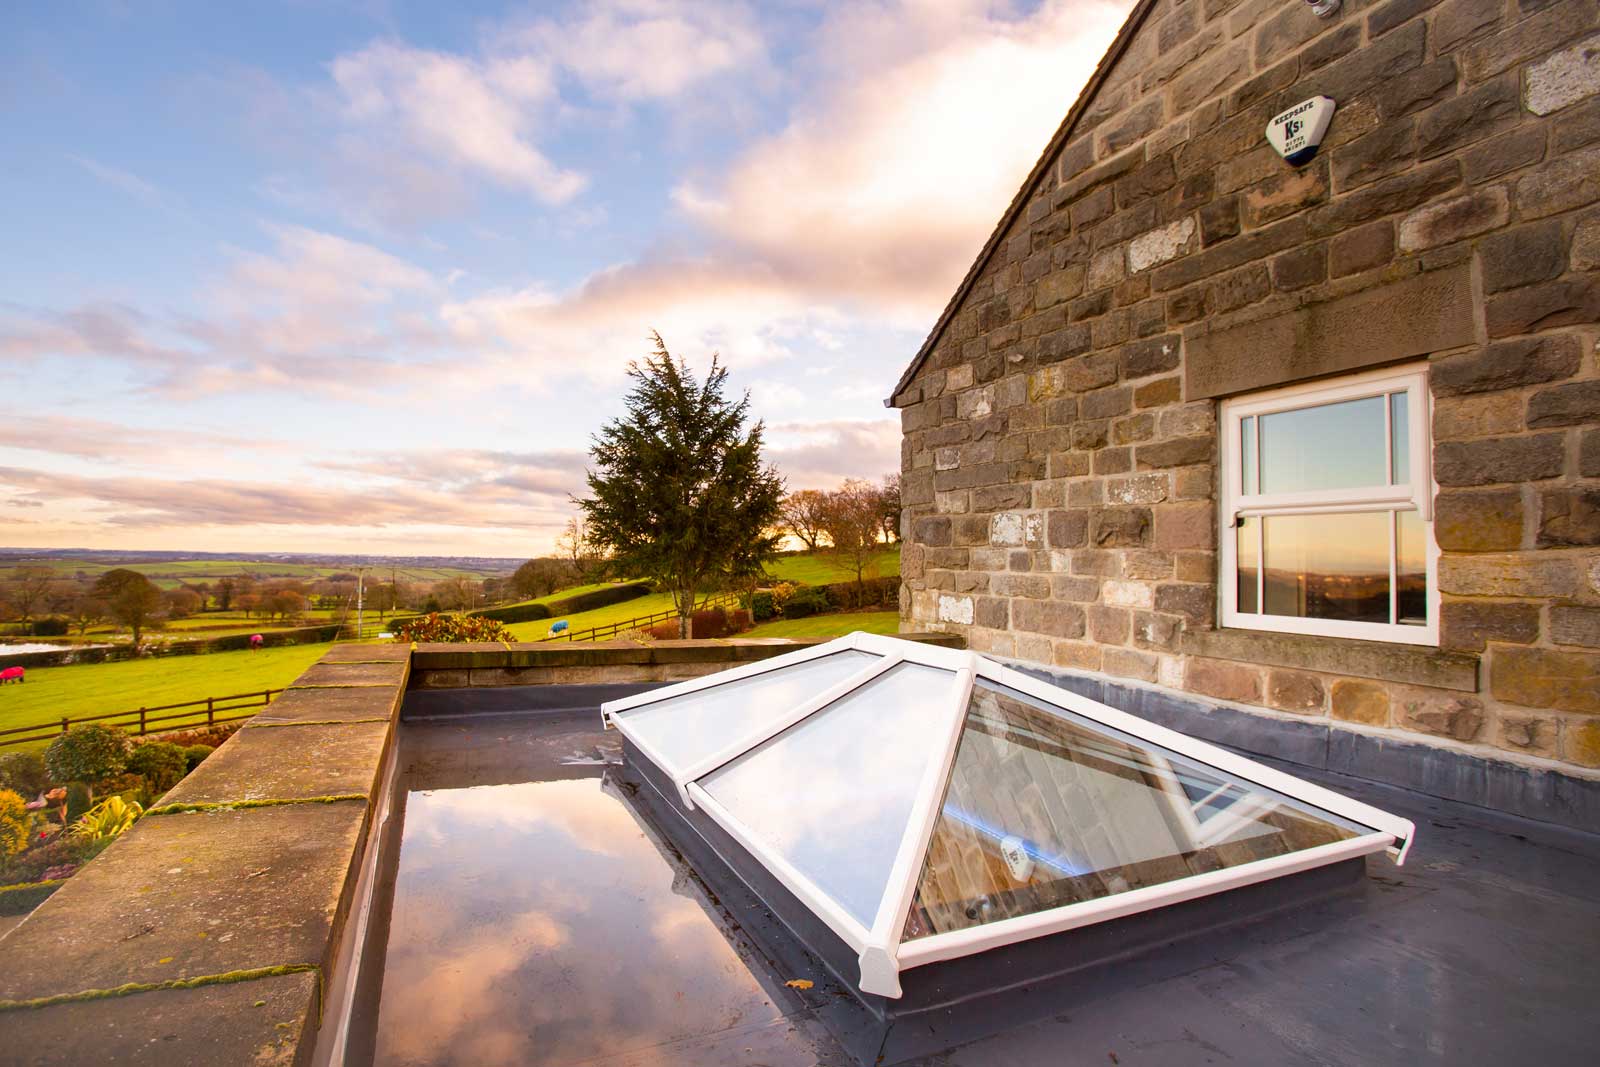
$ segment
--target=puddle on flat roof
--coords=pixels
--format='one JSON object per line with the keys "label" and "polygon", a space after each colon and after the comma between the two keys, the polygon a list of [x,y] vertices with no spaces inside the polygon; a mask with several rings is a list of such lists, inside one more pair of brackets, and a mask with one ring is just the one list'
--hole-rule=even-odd
{"label": "puddle on flat roof", "polygon": [[[607,752],[595,750],[591,723],[574,724],[566,745],[545,727],[495,726],[501,744],[453,766],[423,769],[420,781],[492,779],[509,749],[524,776],[560,779],[408,791],[377,1025],[377,1064],[663,1064],[843,1062],[817,1027],[773,974],[673,851],[659,843],[604,775]],[[411,770],[430,767],[425,755]],[[460,727],[406,727],[410,731]]]}

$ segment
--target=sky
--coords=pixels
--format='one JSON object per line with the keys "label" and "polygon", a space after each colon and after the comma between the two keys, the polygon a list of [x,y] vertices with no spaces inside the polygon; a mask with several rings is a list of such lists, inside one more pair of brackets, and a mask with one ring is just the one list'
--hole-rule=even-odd
{"label": "sky", "polygon": [[831,487],[847,477],[879,478],[899,467],[899,418],[882,404],[1118,29],[1129,0],[1049,0],[1043,3],[600,0],[569,4],[88,2],[5,4],[0,21],[0,546],[521,557],[548,550],[575,508],[592,433],[621,412],[628,364],[649,351],[651,330],[701,373],[716,352],[766,428],[767,452],[792,489]]}

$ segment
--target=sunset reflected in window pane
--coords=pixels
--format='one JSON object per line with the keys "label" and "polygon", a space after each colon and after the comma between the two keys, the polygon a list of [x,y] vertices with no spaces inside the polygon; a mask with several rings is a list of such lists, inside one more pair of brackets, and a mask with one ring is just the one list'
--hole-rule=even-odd
{"label": "sunset reflected in window pane", "polygon": [[1259,611],[1258,593],[1259,543],[1261,519],[1248,517],[1241,520],[1237,530],[1237,567],[1238,577],[1237,608],[1240,612],[1255,613]]}
{"label": "sunset reflected in window pane", "polygon": [[1271,516],[1264,519],[1265,614],[1387,624],[1390,620],[1389,582],[1390,512]]}
{"label": "sunset reflected in window pane", "polygon": [[1376,396],[1265,415],[1260,418],[1261,490],[1263,494],[1300,492],[1387,485],[1384,397]]}
{"label": "sunset reflected in window pane", "polygon": [[1396,566],[1397,606],[1396,621],[1401,624],[1422,626],[1427,624],[1427,592],[1424,524],[1416,511],[1396,512]]}

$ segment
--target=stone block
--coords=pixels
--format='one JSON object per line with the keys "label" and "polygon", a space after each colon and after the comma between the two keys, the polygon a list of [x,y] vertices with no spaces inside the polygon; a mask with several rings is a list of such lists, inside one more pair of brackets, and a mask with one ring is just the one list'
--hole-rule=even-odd
{"label": "stone block", "polygon": [[1433,42],[1435,50],[1441,54],[1455,49],[1471,40],[1477,39],[1492,31],[1500,22],[1506,6],[1504,0],[1447,0],[1437,8],[1433,21]]}
{"label": "stone block", "polygon": [[1486,347],[1435,360],[1430,367],[1430,386],[1436,397],[1448,397],[1463,394],[1505,390],[1556,381],[1570,377],[1578,371],[1582,361],[1578,338],[1569,334],[1495,342]]}
{"label": "stone block", "polygon": [[944,547],[952,545],[952,519],[947,516],[929,516],[914,520],[913,526],[913,539],[923,546]]}
{"label": "stone block", "polygon": [[1348,230],[1371,220],[1409,210],[1452,190],[1460,183],[1460,162],[1453,159],[1446,159],[1405,171],[1340,197],[1313,212],[1308,231],[1314,236],[1327,236]]}
{"label": "stone block", "polygon": [[1166,500],[1169,489],[1169,475],[1162,473],[1151,473],[1109,480],[1106,485],[1106,499],[1108,503],[1126,505],[1154,504]]}
{"label": "stone block", "polygon": [[1325,159],[1297,169],[1283,170],[1280,162],[1274,159],[1280,169],[1272,176],[1244,191],[1240,201],[1242,219],[1246,227],[1255,228],[1288,216],[1326,200],[1329,192],[1328,166]]}
{"label": "stone block", "polygon": [[1019,600],[1012,603],[1012,624],[1015,629],[1064,638],[1083,638],[1086,627],[1086,613],[1084,608],[1076,604],[1054,601]]}
{"label": "stone block", "polygon": [[1496,186],[1475,190],[1468,194],[1425,206],[1414,211],[1403,219],[1399,228],[1399,245],[1402,251],[1413,253],[1475,236],[1504,226],[1509,218],[1509,202],[1504,189]]}
{"label": "stone block", "polygon": [[1585,719],[1565,722],[1562,741],[1562,755],[1568,761],[1589,767],[1600,767],[1600,719]]}
{"label": "stone block", "polygon": [[1332,277],[1341,277],[1361,272],[1390,262],[1394,258],[1395,240],[1393,224],[1387,220],[1381,220],[1333,236],[1329,246],[1329,270]]}
{"label": "stone block", "polygon": [[1465,265],[1431,272],[1245,324],[1185,339],[1185,395],[1192,400],[1229,395],[1460,347],[1476,340],[1475,302],[1469,269]]}
{"label": "stone block", "polygon": [[1057,666],[1085,670],[1096,671],[1100,669],[1102,654],[1101,646],[1092,643],[1075,641],[1058,641],[1053,643],[1053,663]]}
{"label": "stone block", "polygon": [[1103,651],[1102,669],[1105,673],[1121,677],[1128,677],[1150,682],[1156,682],[1159,662],[1155,655],[1126,648],[1108,648]]}
{"label": "stone block", "polygon": [[1321,245],[1313,245],[1283,253],[1271,261],[1271,279],[1274,287],[1281,291],[1295,291],[1323,281],[1328,277],[1328,249]]}
{"label": "stone block", "polygon": [[1274,670],[1268,672],[1266,692],[1268,706],[1281,710],[1304,714],[1321,712],[1325,706],[1326,694],[1322,680],[1317,675],[1294,671]]}
{"label": "stone block", "polygon": [[1524,100],[1527,110],[1537,115],[1547,115],[1565,108],[1572,104],[1600,93],[1600,35],[1595,35],[1529,66],[1526,71]]}
{"label": "stone block", "polygon": [[1375,8],[1367,18],[1368,32],[1371,37],[1375,38],[1399,26],[1436,5],[1440,0],[1389,0],[1389,2]]}
{"label": "stone block", "polygon": [[1554,219],[1522,226],[1489,236],[1479,244],[1483,273],[1483,284],[1486,292],[1493,293],[1555,278],[1566,270],[1567,254],[1560,221]]}
{"label": "stone block", "polygon": [[1600,270],[1600,215],[1592,215],[1579,225],[1573,238],[1571,256],[1571,269],[1584,272]]}
{"label": "stone block", "polygon": [[1565,453],[1562,435],[1553,433],[1530,436],[1457,442],[1441,442],[1435,447],[1434,466],[1435,481],[1442,487],[1487,485],[1503,483],[1519,483],[1560,477],[1564,463]]}
{"label": "stone block", "polygon": [[1101,582],[1100,578],[1073,576],[1059,574],[1052,577],[1052,594],[1056,599],[1078,603],[1089,603],[1098,599]]}
{"label": "stone block", "polygon": [[1135,465],[1140,470],[1155,470],[1213,462],[1215,454],[1215,441],[1211,436],[1176,438],[1159,442],[1138,445],[1134,452]]}
{"label": "stone block", "polygon": [[1395,700],[1395,726],[1465,742],[1475,740],[1483,730],[1485,719],[1482,701],[1473,696],[1407,693]]}
{"label": "stone block", "polygon": [[214,805],[267,800],[284,801],[373,794],[392,729],[390,721],[333,725],[313,724],[254,724],[254,719],[157,802],[157,806],[193,804]]}
{"label": "stone block", "polygon": [[1180,650],[1194,655],[1312,671],[1320,673],[1426,686],[1470,693],[1478,690],[1478,656],[1408,645],[1242,630],[1189,630],[1180,638]]}
{"label": "stone block", "polygon": [[1490,297],[1486,317],[1489,336],[1495,338],[1542,331],[1568,325],[1590,325],[1600,320],[1600,277],[1570,277],[1524,287]]}
{"label": "stone block", "polygon": [[1498,745],[1504,748],[1549,758],[1559,758],[1559,721],[1550,716],[1517,712],[1505,712],[1500,715]]}
{"label": "stone block", "polygon": [[311,666],[292,683],[290,687],[307,687],[380,686],[393,688],[404,687],[409,667],[405,662],[381,663],[339,663],[319,662]]}
{"label": "stone block", "polygon": [[1260,669],[1230,662],[1192,658],[1187,662],[1184,674],[1184,689],[1219,699],[1245,703],[1260,704],[1262,699],[1262,682]]}
{"label": "stone block", "polygon": [[248,980],[93,999],[7,1013],[6,1042],[17,1062],[36,1067],[79,1067],[86,1064],[118,1064],[127,1067],[196,1067],[223,1064],[249,1064],[253,1067],[291,1067],[314,1040],[319,1018],[319,974],[306,970]]}
{"label": "stone block", "polygon": [[1385,686],[1373,682],[1348,679],[1336,679],[1331,687],[1330,712],[1333,718],[1373,726],[1389,726],[1390,703],[1388,692]]}
{"label": "stone block", "polygon": [[1415,124],[1412,119],[1388,121],[1363,136],[1334,150],[1330,157],[1331,177],[1334,190],[1341,194],[1407,169],[1413,164]]}
{"label": "stone block", "polygon": [[1217,279],[1207,292],[1207,312],[1215,316],[1223,315],[1264,299],[1271,291],[1270,277],[1266,267],[1260,264],[1252,264]]}
{"label": "stone block", "polygon": [[1579,451],[1579,473],[1585,477],[1600,477],[1600,429],[1591,429],[1584,432],[1581,439]]}
{"label": "stone block", "polygon": [[1600,380],[1588,380],[1537,391],[1528,401],[1526,421],[1529,428],[1580,425],[1600,421]]}
{"label": "stone block", "polygon": [[1445,600],[1441,606],[1440,644],[1443,648],[1467,651],[1484,651],[1487,642],[1492,641],[1527,645],[1538,639],[1541,607],[1533,602],[1468,600]]}
{"label": "stone block", "polygon": [[1102,587],[1103,601],[1108,605],[1121,608],[1152,608],[1154,601],[1154,589],[1146,583],[1139,581],[1121,581],[1111,580],[1104,583]]}
{"label": "stone block", "polygon": [[1050,577],[1043,575],[1014,573],[994,575],[990,582],[991,591],[997,596],[1006,597],[1021,597],[1035,599],[1047,599],[1051,594]]}
{"label": "stone block", "polygon": [[[1377,105],[1386,123],[1425,109],[1455,95],[1458,78],[1455,62],[1450,57],[1442,57],[1411,70],[1376,87],[1374,93]],[[1413,158],[1412,152],[1408,149],[1405,159]]]}
{"label": "stone block", "polygon": [[343,904],[366,809],[360,802],[337,802],[145,817],[0,941],[5,966],[0,969],[0,999],[19,1000],[115,989],[127,983],[151,984],[296,965],[326,968],[332,957],[334,924]]}
{"label": "stone block", "polygon": [[1546,598],[1573,596],[1581,587],[1580,572],[1575,560],[1554,555],[1529,553],[1494,555],[1445,555],[1440,559],[1438,570],[1440,588],[1443,593],[1459,596]]}
{"label": "stone block", "polygon": [[1214,587],[1208,584],[1166,583],[1156,586],[1155,610],[1165,614],[1182,616],[1192,629],[1209,627],[1215,619]]}
{"label": "stone block", "polygon": [[1448,552],[1481,552],[1514,550],[1521,547],[1524,522],[1522,495],[1518,489],[1488,491],[1446,491],[1438,494],[1435,501],[1434,534],[1440,550]]}
{"label": "stone block", "polygon": [[1600,146],[1594,146],[1555,157],[1517,181],[1515,188],[1515,199],[1522,219],[1533,219],[1561,213],[1600,200]]}
{"label": "stone block", "polygon": [[[1593,26],[1596,15],[1594,0],[1567,0],[1553,4],[1462,49],[1457,56],[1467,82],[1477,82],[1526,61],[1538,59],[1578,35],[1585,25]],[[1522,5],[1524,13],[1530,10],[1529,5]]]}
{"label": "stone block", "polygon": [[[315,688],[286,690],[249,722],[253,725],[294,722],[345,722],[354,720],[393,719],[404,691],[397,686],[392,689],[385,687]],[[409,646],[402,646],[409,657]]]}
{"label": "stone block", "polygon": [[1129,241],[1126,248],[1127,270],[1131,273],[1139,273],[1183,255],[1189,250],[1196,229],[1193,217],[1185,217],[1162,227],[1140,234]]}
{"label": "stone block", "polygon": [[976,625],[993,629],[1006,629],[1010,622],[1010,601],[997,597],[981,596],[974,599],[974,620]]}
{"label": "stone block", "polygon": [[1046,533],[1047,544],[1052,548],[1072,548],[1081,547],[1087,543],[1088,521],[1087,509],[1075,508],[1050,511],[1047,516]]}
{"label": "stone block", "polygon": [[937,620],[943,622],[970,625],[974,620],[974,599],[969,596],[960,596],[942,595],[938,598],[937,609]]}
{"label": "stone block", "polygon": [[1168,333],[1131,343],[1123,347],[1119,354],[1122,377],[1132,380],[1171,370],[1180,364],[1181,340],[1179,335]]}
{"label": "stone block", "polygon": [[1210,501],[1190,502],[1161,504],[1154,509],[1155,525],[1154,544],[1156,548],[1171,551],[1183,549],[1210,549],[1216,545],[1216,512]]}
{"label": "stone block", "polygon": [[1535,163],[1544,158],[1547,132],[1538,124],[1519,127],[1490,139],[1465,151],[1461,157],[1467,181],[1476,184]]}
{"label": "stone block", "polygon": [[1421,115],[1417,130],[1417,153],[1419,159],[1426,160],[1475,142],[1516,124],[1521,112],[1517,80],[1506,75],[1437,105]]}
{"label": "stone block", "polygon": [[1435,441],[1518,433],[1525,428],[1523,397],[1515,392],[1493,392],[1458,396],[1435,396],[1433,433]]}
{"label": "stone block", "polygon": [[1218,199],[1201,207],[1199,214],[1202,245],[1208,249],[1221,242],[1238,235],[1241,230],[1241,220],[1238,197],[1232,196]]}
{"label": "stone block", "polygon": [[1564,487],[1545,491],[1540,495],[1540,517],[1536,540],[1538,547],[1592,546],[1600,544],[1600,489],[1587,487]]}
{"label": "stone block", "polygon": [[1600,653],[1565,651],[1536,648],[1505,647],[1496,649],[1490,663],[1490,690],[1496,699],[1519,705],[1591,713],[1600,712]]}
{"label": "stone block", "polygon": [[1141,507],[1115,507],[1098,510],[1093,514],[1091,524],[1091,541],[1099,548],[1138,547],[1147,543],[1152,520],[1150,509]]}
{"label": "stone block", "polygon": [[1103,603],[1091,605],[1086,609],[1087,615],[1088,635],[1091,640],[1104,645],[1122,645],[1127,643],[1131,619],[1130,613],[1126,609],[1112,606]]}
{"label": "stone block", "polygon": [[1171,650],[1176,647],[1177,637],[1181,623],[1177,618],[1148,611],[1136,611],[1133,616],[1132,636],[1134,644],[1141,647],[1165,650]]}
{"label": "stone block", "polygon": [[1573,645],[1591,648],[1600,648],[1600,608],[1571,605],[1555,605],[1550,608],[1550,641],[1560,645]]}
{"label": "stone block", "polygon": [[1600,140],[1600,98],[1594,98],[1572,108],[1556,117],[1550,131],[1550,151],[1552,155],[1567,153]]}

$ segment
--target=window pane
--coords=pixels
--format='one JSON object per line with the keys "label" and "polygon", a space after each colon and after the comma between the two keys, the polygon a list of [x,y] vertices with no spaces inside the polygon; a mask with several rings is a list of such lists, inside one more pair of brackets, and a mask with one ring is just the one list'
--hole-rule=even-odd
{"label": "window pane", "polygon": [[800,664],[729,682],[616,713],[659,758],[678,768],[706,757],[763,724],[774,722],[823,690],[841,682],[881,658],[876,655],[848,649]]}
{"label": "window pane", "polygon": [[1415,511],[1396,512],[1397,586],[1397,622],[1406,625],[1427,625],[1427,601],[1425,543],[1425,525]]}
{"label": "window pane", "polygon": [[1410,481],[1409,429],[1408,414],[1408,395],[1404,393],[1394,393],[1390,397],[1392,445],[1391,454],[1391,485],[1407,485]]}
{"label": "window pane", "polygon": [[1260,419],[1261,493],[1283,493],[1386,485],[1385,456],[1384,397],[1378,396],[1265,415]]}
{"label": "window pane", "polygon": [[902,937],[909,940],[1074,904],[1352,838],[1364,831],[1358,825],[1045,704],[1019,692],[980,680],[975,686],[951,774]]}
{"label": "window pane", "polygon": [[956,677],[953,671],[903,663],[704,778],[701,787],[867,928],[871,928],[898,848],[908,822],[916,788],[939,740],[940,708],[948,713]]}
{"label": "window pane", "polygon": [[1258,598],[1259,543],[1261,519],[1254,517],[1246,517],[1241,520],[1236,532],[1237,540],[1237,569],[1238,573],[1237,610],[1244,613],[1255,613],[1259,611]]}
{"label": "window pane", "polygon": [[1255,495],[1257,490],[1256,436],[1255,416],[1241,419],[1242,492],[1246,495]]}
{"label": "window pane", "polygon": [[1389,624],[1390,618],[1389,586],[1390,512],[1279,516],[1264,518],[1265,613],[1275,615]]}

